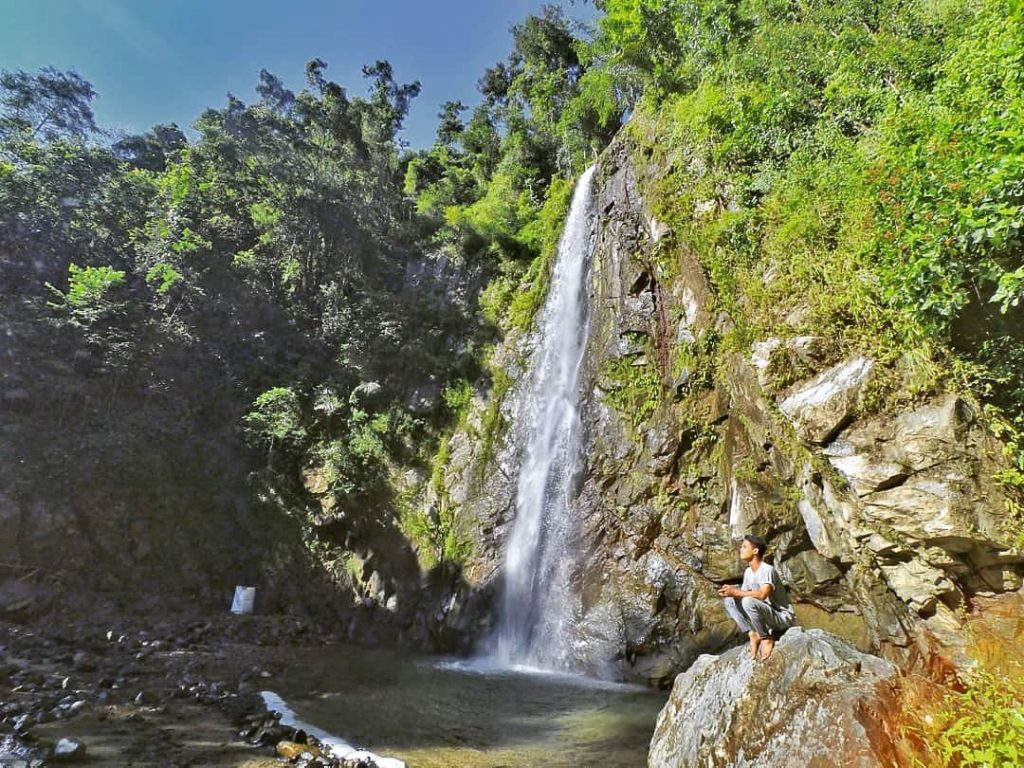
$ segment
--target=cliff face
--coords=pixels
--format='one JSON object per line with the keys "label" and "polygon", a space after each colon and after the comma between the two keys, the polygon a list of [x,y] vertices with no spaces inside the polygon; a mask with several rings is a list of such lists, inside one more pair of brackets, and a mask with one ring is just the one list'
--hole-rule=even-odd
{"label": "cliff face", "polygon": [[[1024,559],[1003,531],[1005,497],[992,477],[1000,468],[1000,444],[989,434],[979,407],[968,397],[945,391],[896,411],[865,407],[864,394],[879,366],[867,357],[837,354],[829,338],[799,335],[743,340],[684,239],[653,217],[644,201],[659,172],[622,137],[602,156],[596,178],[597,244],[589,279],[590,331],[582,381],[586,469],[573,505],[579,521],[579,633],[595,664],[614,660],[618,674],[664,685],[702,654],[735,641],[735,630],[719,604],[716,585],[742,577],[736,542],[747,531],[767,536],[772,557],[798,605],[798,622],[835,631],[861,647],[905,664],[924,660],[955,637],[955,609],[974,594],[1020,589]],[[493,360],[513,382],[498,404],[479,397],[467,429],[453,438],[440,504],[447,504],[476,551],[470,577],[478,585],[498,583],[502,545],[515,511],[515,490],[523,443],[515,415],[528,396],[523,366],[536,339],[511,334]],[[505,429],[482,441],[497,412]],[[787,311],[799,322],[800,296]]]}

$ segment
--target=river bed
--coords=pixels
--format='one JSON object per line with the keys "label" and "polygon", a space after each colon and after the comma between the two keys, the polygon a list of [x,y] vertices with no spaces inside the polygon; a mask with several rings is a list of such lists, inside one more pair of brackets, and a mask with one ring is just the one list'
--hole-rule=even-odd
{"label": "river bed", "polygon": [[410,768],[524,768],[538,766],[576,766],[625,768],[645,765],[649,741],[667,693],[637,687],[527,670],[499,670],[463,661],[411,655],[396,650],[340,645],[300,652],[284,673],[274,678],[275,691],[301,719],[356,746],[405,760]]}

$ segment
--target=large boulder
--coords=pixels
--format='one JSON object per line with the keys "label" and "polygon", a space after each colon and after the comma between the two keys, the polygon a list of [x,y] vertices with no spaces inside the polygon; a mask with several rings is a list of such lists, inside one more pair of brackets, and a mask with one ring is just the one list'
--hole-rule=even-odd
{"label": "large boulder", "polygon": [[832,367],[808,382],[800,385],[779,403],[780,410],[790,419],[800,438],[806,442],[819,445],[827,442],[849,422],[859,401],[863,387],[869,378],[874,362],[860,356]]}
{"label": "large boulder", "polygon": [[669,700],[660,714],[650,748],[648,765],[652,768],[714,767],[751,768],[758,766],[806,768],[844,766],[863,768],[893,765],[897,761],[892,736],[886,725],[895,706],[898,670],[891,662],[860,652],[841,639],[824,631],[795,627],[781,638],[772,657],[766,662],[753,662],[742,645],[720,656],[703,655],[688,670],[677,677]]}

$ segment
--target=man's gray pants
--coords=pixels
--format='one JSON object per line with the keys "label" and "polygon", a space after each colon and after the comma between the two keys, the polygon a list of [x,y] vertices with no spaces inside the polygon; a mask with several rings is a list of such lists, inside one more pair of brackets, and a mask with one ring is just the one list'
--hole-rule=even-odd
{"label": "man's gray pants", "polygon": [[724,600],[725,609],[730,616],[737,624],[742,632],[748,633],[752,630],[756,631],[761,637],[777,637],[794,624],[794,618],[790,613],[777,610],[769,602],[747,596],[740,598],[731,597]]}

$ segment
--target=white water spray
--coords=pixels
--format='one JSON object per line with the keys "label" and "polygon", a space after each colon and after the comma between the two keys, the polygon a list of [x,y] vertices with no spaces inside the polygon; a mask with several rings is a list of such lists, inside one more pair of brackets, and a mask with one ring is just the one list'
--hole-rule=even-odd
{"label": "white water spray", "polygon": [[549,292],[538,320],[539,345],[530,364],[531,384],[519,417],[529,420],[526,449],[518,481],[515,522],[507,544],[504,569],[505,591],[499,620],[495,658],[501,664],[567,670],[573,667],[572,641],[578,601],[571,584],[576,561],[573,545],[578,536],[570,512],[581,469],[581,432],[578,379],[587,337],[589,318],[584,286],[594,239],[591,182],[594,170],[592,166],[580,177],[575,190],[553,268]]}

